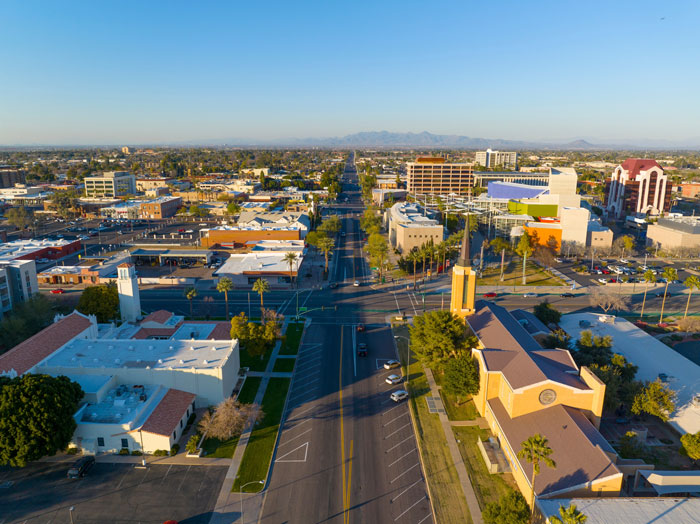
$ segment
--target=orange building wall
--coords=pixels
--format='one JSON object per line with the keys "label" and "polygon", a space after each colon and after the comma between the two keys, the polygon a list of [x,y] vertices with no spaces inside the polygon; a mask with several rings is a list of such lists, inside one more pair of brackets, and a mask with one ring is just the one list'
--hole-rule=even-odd
{"label": "orange building wall", "polygon": [[242,245],[249,241],[268,240],[300,240],[300,230],[210,230],[207,237],[203,238],[202,242],[205,247],[212,247],[216,245],[227,244],[233,243]]}
{"label": "orange building wall", "polygon": [[525,226],[524,230],[525,229],[528,233],[531,236],[535,235],[537,240],[537,244],[543,246],[548,246],[548,242],[551,236],[556,240],[557,246],[557,253],[561,247],[562,230],[560,229],[545,228]]}

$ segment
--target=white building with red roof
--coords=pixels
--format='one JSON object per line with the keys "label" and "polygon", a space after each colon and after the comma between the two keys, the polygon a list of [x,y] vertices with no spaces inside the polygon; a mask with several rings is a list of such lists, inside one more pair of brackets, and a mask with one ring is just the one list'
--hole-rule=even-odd
{"label": "white building with red roof", "polygon": [[614,218],[622,218],[628,215],[659,215],[670,210],[671,186],[668,182],[668,177],[661,166],[654,159],[629,158],[620,165],[616,167],[610,179],[606,180],[605,203],[605,208],[608,215]]}

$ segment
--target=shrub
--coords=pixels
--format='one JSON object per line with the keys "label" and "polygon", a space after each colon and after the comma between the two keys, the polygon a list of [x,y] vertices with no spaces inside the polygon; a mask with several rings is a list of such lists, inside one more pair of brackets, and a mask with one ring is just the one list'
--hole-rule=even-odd
{"label": "shrub", "polygon": [[119,455],[129,455],[130,453],[128,448],[123,448],[119,450]]}
{"label": "shrub", "polygon": [[131,453],[132,456],[139,456],[143,455],[142,451],[138,450],[133,450]]}
{"label": "shrub", "polygon": [[154,457],[155,456],[157,456],[159,457],[168,455],[168,452],[165,450],[158,449],[153,452]]}
{"label": "shrub", "polygon": [[198,445],[200,438],[201,438],[199,434],[196,434],[191,436],[186,445],[186,449],[187,453],[192,454],[196,454],[197,452]]}
{"label": "shrub", "polygon": [[79,451],[80,450],[76,447],[69,447],[66,451],[67,454],[72,455],[76,455]]}
{"label": "shrub", "polygon": [[170,451],[170,455],[172,456],[176,455],[179,451],[180,447],[177,443],[173,445]]}

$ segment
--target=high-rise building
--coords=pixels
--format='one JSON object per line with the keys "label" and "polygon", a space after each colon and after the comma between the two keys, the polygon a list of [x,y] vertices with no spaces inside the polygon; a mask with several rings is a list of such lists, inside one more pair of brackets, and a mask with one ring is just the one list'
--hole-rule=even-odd
{"label": "high-rise building", "polygon": [[488,149],[485,151],[480,151],[476,153],[475,162],[486,168],[490,168],[501,167],[505,169],[510,169],[514,170],[517,169],[518,152],[509,152],[495,151]]}
{"label": "high-rise building", "polygon": [[668,182],[668,177],[661,166],[654,159],[628,158],[620,166],[616,167],[610,179],[606,180],[605,201],[605,208],[609,216],[615,218],[621,218],[627,215],[658,215],[670,210],[671,186]]}
{"label": "high-rise building", "polygon": [[444,157],[418,157],[416,161],[407,163],[407,190],[414,195],[446,195],[451,193],[459,195],[469,195],[474,185],[473,167],[469,164],[447,163]]}
{"label": "high-rise building", "polygon": [[101,175],[87,177],[84,179],[85,187],[85,195],[89,198],[113,198],[118,196],[132,194],[136,193],[135,176],[126,172],[106,172]]}

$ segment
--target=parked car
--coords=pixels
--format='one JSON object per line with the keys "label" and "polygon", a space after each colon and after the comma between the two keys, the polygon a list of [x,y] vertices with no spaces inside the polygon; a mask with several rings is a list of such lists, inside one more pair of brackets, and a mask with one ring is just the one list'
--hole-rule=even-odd
{"label": "parked car", "polygon": [[495,298],[497,297],[497,293],[493,292],[490,292],[483,294],[483,297],[486,298]]}
{"label": "parked car", "polygon": [[391,359],[393,360],[388,360],[388,361],[384,363],[384,368],[388,370],[391,369],[395,368],[400,366],[400,363],[396,360],[395,360]]}
{"label": "parked car", "polygon": [[358,356],[364,357],[367,356],[367,344],[365,343],[359,343],[358,346],[357,352]]}
{"label": "parked car", "polygon": [[90,455],[82,457],[73,463],[67,473],[67,477],[73,479],[77,479],[83,477],[87,472],[95,463],[95,457]]}
{"label": "parked car", "polygon": [[536,295],[538,294],[529,292],[522,294],[523,299],[524,298],[533,298],[538,296]]}
{"label": "parked car", "polygon": [[565,292],[567,293],[562,293],[560,296],[564,298],[571,298],[575,296],[575,294],[570,292]]}
{"label": "parked car", "polygon": [[556,257],[554,258],[555,262],[560,263],[564,262],[563,261],[563,259],[559,257]]}
{"label": "parked car", "polygon": [[402,381],[402,377],[399,376],[395,374],[390,374],[385,380],[386,383],[393,385],[400,383]]}
{"label": "parked car", "polygon": [[336,282],[332,282],[329,286],[330,289],[336,289],[338,287],[338,283]]}
{"label": "parked car", "polygon": [[409,396],[407,392],[403,390],[399,390],[392,393],[390,397],[393,401],[398,403],[399,402],[408,398],[408,396]]}
{"label": "parked car", "polygon": [[360,287],[360,282],[357,280],[355,280],[353,284],[354,287]]}
{"label": "parked car", "polygon": [[630,261],[624,258],[621,258],[619,261],[620,263],[625,264],[629,264],[630,262]]}
{"label": "parked car", "polygon": [[603,268],[601,270],[602,274],[608,275],[612,273],[611,272],[609,269]]}
{"label": "parked car", "polygon": [[56,288],[58,289],[53,289],[49,292],[52,294],[63,294],[64,292],[65,291],[61,288]]}
{"label": "parked car", "polygon": [[180,228],[176,231],[179,233],[185,233],[186,230],[184,228]]}
{"label": "parked car", "polygon": [[598,281],[598,282],[602,284],[607,284],[607,280],[604,278],[600,278],[596,280]]}

